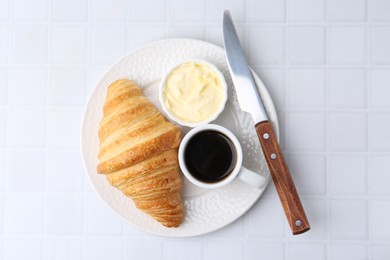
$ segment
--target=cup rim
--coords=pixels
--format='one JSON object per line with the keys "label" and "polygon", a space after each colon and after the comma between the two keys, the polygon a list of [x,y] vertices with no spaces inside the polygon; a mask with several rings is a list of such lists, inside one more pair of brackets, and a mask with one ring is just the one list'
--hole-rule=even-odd
{"label": "cup rim", "polygon": [[[175,64],[168,69],[165,73],[159,85],[159,101],[161,105],[162,109],[169,118],[173,121],[180,125],[189,127],[193,128],[203,124],[207,124],[216,119],[221,113],[224,109],[228,98],[228,89],[225,77],[219,68],[215,65],[207,61],[202,59],[198,59],[194,58],[195,59],[188,59]],[[177,117],[165,106],[163,94],[164,87],[168,78],[173,70],[182,65],[182,64],[193,62],[203,64],[210,67],[215,71],[217,75],[221,80],[223,91],[223,98],[219,107],[217,111],[212,115],[208,118],[202,121],[194,122],[190,122],[182,120]]]}
{"label": "cup rim", "polygon": [[[232,181],[236,178],[242,166],[243,157],[241,145],[235,135],[228,129],[222,126],[214,124],[205,124],[194,128],[187,133],[184,137],[179,147],[178,157],[179,161],[179,165],[181,170],[185,176],[190,182],[199,187],[208,189],[217,188],[221,187],[226,185]],[[186,165],[184,156],[186,147],[188,143],[192,138],[194,136],[199,133],[208,130],[214,130],[223,134],[227,137],[232,141],[235,148],[237,157],[235,166],[233,170],[227,177],[220,181],[212,183],[203,182],[193,176],[188,170]]]}

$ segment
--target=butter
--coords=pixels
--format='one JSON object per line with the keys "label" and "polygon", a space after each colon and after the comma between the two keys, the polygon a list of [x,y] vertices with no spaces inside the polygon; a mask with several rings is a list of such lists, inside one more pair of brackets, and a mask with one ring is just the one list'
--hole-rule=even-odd
{"label": "butter", "polygon": [[172,70],[170,74],[168,75],[163,88],[163,100],[165,107],[169,110],[171,114],[180,120],[191,123],[195,123],[204,121],[215,115],[224,101],[225,96],[225,91],[221,77],[210,65],[195,62],[190,62],[184,63]]}

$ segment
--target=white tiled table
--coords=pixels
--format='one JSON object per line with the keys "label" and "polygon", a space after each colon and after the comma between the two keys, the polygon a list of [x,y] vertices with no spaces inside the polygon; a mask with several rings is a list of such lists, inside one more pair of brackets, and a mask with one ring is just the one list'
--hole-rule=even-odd
{"label": "white tiled table", "polygon": [[[95,0],[0,0],[0,259],[187,259],[300,259],[365,259],[390,260],[390,0],[209,0],[182,1],[178,0]],[[251,65],[264,80],[275,102],[281,126],[281,142],[313,229],[304,235],[293,237],[287,225],[273,185],[249,212],[230,226],[205,236],[187,239],[172,239],[157,237],[141,232],[124,222],[104,204],[86,180],[80,156],[79,130],[84,105],[97,80],[107,67],[126,52],[151,41],[175,37],[188,37],[205,40],[222,45],[221,16],[225,7],[231,10]]]}

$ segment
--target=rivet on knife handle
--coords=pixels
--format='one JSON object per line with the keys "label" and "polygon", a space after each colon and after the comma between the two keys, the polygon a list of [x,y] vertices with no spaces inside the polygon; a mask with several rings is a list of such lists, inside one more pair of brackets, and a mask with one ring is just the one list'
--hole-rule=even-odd
{"label": "rivet on knife handle", "polygon": [[269,121],[264,121],[256,124],[256,131],[261,145],[274,183],[292,232],[295,235],[303,233],[309,230],[310,226],[295,186],[282,152],[276,138],[271,125]]}

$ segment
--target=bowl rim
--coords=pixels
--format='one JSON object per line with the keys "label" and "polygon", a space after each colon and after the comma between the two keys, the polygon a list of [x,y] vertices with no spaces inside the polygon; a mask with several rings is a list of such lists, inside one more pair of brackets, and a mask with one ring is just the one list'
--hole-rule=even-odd
{"label": "bowl rim", "polygon": [[[225,107],[228,97],[228,89],[225,77],[219,68],[215,65],[211,63],[206,60],[202,59],[192,58],[194,59],[187,59],[177,63],[169,68],[165,73],[159,85],[159,101],[161,105],[162,109],[169,118],[173,121],[182,126],[185,126],[193,128],[203,124],[207,124],[214,120],[221,114]],[[183,121],[177,117],[165,106],[163,92],[166,82],[172,71],[182,65],[190,62],[199,63],[211,67],[216,74],[220,78],[223,91],[223,95],[222,100],[216,112],[206,119],[202,121],[194,122]]]}

